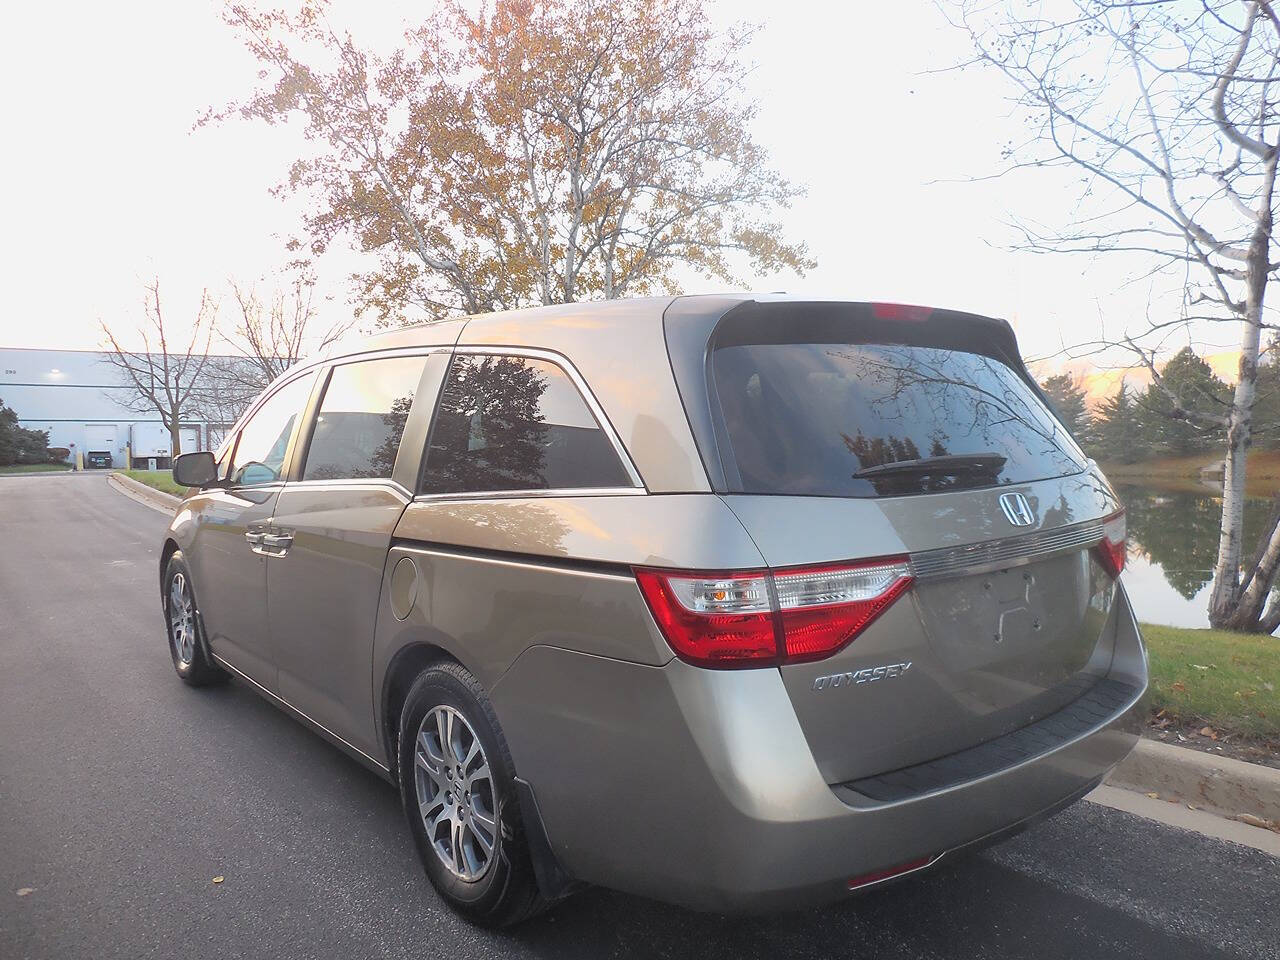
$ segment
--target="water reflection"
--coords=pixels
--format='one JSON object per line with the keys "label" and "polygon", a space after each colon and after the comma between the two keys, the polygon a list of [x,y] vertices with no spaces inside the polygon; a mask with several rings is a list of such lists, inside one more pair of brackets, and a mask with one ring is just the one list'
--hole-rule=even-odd
{"label": "water reflection", "polygon": [[[1126,509],[1130,549],[1123,580],[1140,621],[1188,627],[1208,627],[1207,610],[1213,566],[1216,557],[1222,505],[1221,496],[1213,491],[1162,490],[1151,486],[1116,485]],[[1272,502],[1266,498],[1249,498],[1245,503],[1244,538],[1247,552],[1251,551],[1268,518]]]}

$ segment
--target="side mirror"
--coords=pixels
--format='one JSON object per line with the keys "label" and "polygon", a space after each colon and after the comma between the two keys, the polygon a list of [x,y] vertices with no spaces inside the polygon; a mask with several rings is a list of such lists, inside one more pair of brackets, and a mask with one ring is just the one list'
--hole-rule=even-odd
{"label": "side mirror", "polygon": [[181,486],[203,488],[217,481],[217,463],[212,451],[201,451],[180,455],[173,461],[172,472],[175,483]]}

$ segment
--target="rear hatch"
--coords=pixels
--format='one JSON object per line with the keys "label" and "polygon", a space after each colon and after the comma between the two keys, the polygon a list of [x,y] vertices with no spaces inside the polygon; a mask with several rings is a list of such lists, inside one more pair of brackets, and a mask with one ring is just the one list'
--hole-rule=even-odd
{"label": "rear hatch", "polygon": [[1047,406],[1023,367],[1008,325],[963,314],[876,305],[746,302],[727,312],[707,339],[700,385],[687,365],[680,386],[687,406],[704,398],[709,413],[699,441],[719,491],[756,543],[774,575],[774,600],[785,608],[786,578],[797,569],[795,595],[823,602],[806,570],[816,567],[821,575],[874,560],[905,584],[838,648],[785,657],[780,670],[815,758],[828,783],[845,782],[941,757],[1031,724],[1078,698],[1107,672],[1112,655],[1115,554],[1103,550],[1104,528],[1114,541],[1118,504],[1112,491]]}

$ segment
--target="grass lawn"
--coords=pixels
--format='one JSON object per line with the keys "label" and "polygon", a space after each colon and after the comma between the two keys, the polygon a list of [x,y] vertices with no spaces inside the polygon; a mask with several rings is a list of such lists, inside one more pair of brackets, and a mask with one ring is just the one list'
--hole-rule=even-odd
{"label": "grass lawn", "polygon": [[1186,629],[1145,624],[1141,629],[1149,651],[1151,681],[1147,699],[1153,713],[1163,709],[1174,721],[1202,723],[1218,730],[1271,740],[1280,740],[1280,637],[1201,629]]}
{"label": "grass lawn", "polygon": [[[1143,483],[1157,481],[1162,489],[1183,489],[1194,492],[1204,492],[1206,488],[1199,482],[1200,470],[1207,465],[1222,462],[1223,451],[1179,457],[1162,457],[1130,464],[1100,463],[1102,470],[1111,481]],[[1271,496],[1280,490],[1280,450],[1255,450],[1249,454],[1247,466],[1247,493],[1252,496]]]}
{"label": "grass lawn", "polygon": [[71,471],[71,465],[66,463],[45,463],[43,464],[19,464],[4,466],[0,466],[0,475],[12,474],[37,473],[55,471]]}
{"label": "grass lawn", "polygon": [[171,472],[167,470],[154,470],[156,471],[131,469],[116,471],[160,491],[177,496],[182,497],[186,495],[188,488],[179,485],[174,482]]}

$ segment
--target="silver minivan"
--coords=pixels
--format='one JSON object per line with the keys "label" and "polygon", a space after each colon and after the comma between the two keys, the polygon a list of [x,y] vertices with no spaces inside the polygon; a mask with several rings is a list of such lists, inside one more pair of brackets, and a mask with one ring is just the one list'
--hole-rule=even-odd
{"label": "silver minivan", "polygon": [[218,452],[180,456],[173,475],[191,490],[166,533],[159,573],[172,657],[179,676],[193,687],[234,676],[397,785],[421,862],[439,894],[465,916],[494,926],[516,922],[588,882],[709,911],[758,910],[835,901],[1023,828],[1089,792],[1134,745],[1147,658],[1119,575],[1125,559],[1125,516],[1112,488],[1046,405],[1004,321],[912,306],[745,296],[701,296],[574,304],[460,319],[389,331],[288,371],[251,406]]}

